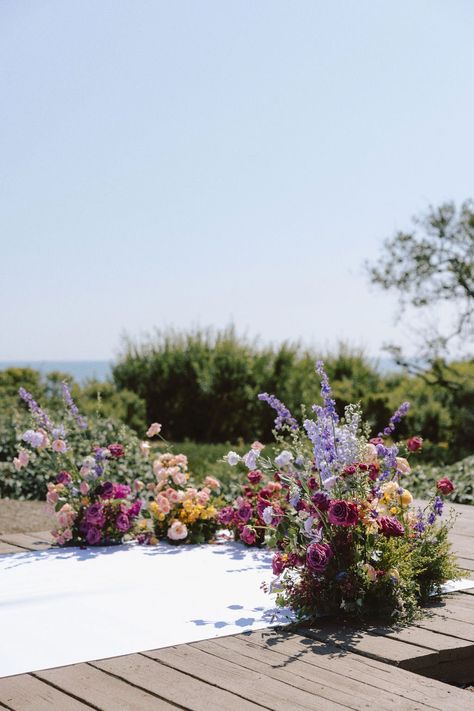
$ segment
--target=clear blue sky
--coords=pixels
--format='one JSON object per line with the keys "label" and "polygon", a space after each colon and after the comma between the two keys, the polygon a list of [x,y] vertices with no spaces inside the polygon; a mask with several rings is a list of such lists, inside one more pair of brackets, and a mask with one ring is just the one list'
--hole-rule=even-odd
{"label": "clear blue sky", "polygon": [[474,196],[474,4],[469,0],[326,1],[230,0],[2,0],[0,7],[0,359],[84,359],[113,357],[124,330],[135,336],[156,326],[225,325],[233,320],[238,330],[268,341],[299,338],[325,347],[345,338],[377,354],[383,341],[407,339],[404,330],[394,325],[395,300],[370,289],[361,266],[397,228],[409,227],[411,215],[443,200]]}

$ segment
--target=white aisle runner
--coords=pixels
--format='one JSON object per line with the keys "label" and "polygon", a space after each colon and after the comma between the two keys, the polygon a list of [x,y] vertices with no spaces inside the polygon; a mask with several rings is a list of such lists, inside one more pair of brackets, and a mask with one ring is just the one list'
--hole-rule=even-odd
{"label": "white aisle runner", "polygon": [[272,576],[271,564],[272,552],[247,548],[237,542],[218,545],[141,547],[135,544],[82,550],[73,548],[0,556],[0,677],[101,658],[115,656],[254,630],[290,621],[287,614],[275,609],[274,595],[266,594],[260,587],[263,582],[270,583]]}

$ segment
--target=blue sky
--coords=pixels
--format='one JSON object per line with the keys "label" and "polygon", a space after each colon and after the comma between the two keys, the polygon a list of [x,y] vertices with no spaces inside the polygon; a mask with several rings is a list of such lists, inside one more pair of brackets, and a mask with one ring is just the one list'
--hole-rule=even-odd
{"label": "blue sky", "polygon": [[408,342],[406,329],[394,323],[395,299],[370,289],[361,264],[378,253],[383,239],[410,225],[410,216],[444,200],[473,197],[474,47],[472,40],[474,4],[468,0],[322,1],[172,0],[3,0],[0,4],[0,299],[0,360],[108,358],[116,354],[123,331],[136,336],[155,327],[224,326],[232,321],[240,331],[267,341],[297,339],[326,348],[346,339],[377,356],[384,341]]}

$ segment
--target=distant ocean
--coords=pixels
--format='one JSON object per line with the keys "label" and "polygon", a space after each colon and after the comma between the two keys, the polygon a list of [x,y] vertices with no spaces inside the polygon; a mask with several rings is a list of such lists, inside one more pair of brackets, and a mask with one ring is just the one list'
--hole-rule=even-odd
{"label": "distant ocean", "polygon": [[112,361],[104,361],[100,360],[92,361],[32,361],[0,361],[0,370],[12,367],[25,368],[31,368],[39,371],[44,374],[54,371],[58,371],[68,374],[77,382],[82,384],[89,379],[105,380],[111,376]]}

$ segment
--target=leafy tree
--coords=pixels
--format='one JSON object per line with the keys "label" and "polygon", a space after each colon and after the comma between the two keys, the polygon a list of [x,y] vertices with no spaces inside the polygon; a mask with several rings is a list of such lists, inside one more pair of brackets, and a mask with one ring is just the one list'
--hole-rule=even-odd
{"label": "leafy tree", "polygon": [[[436,324],[422,330],[423,341],[415,360],[409,361],[398,346],[390,346],[389,349],[399,363],[407,367],[413,372],[421,373],[428,364],[433,381],[448,387],[459,387],[456,378],[451,376],[445,361],[449,352],[462,346],[464,352],[471,347],[474,330],[474,203],[466,200],[458,210],[453,202],[445,203],[436,208],[430,207],[427,214],[414,218],[414,230],[406,232],[399,232],[384,242],[382,255],[377,263],[367,265],[371,283],[385,290],[398,292],[402,314],[408,305],[422,312],[424,317],[431,313]],[[439,325],[438,311],[442,304],[449,304],[452,314],[449,327],[443,331]]]}

